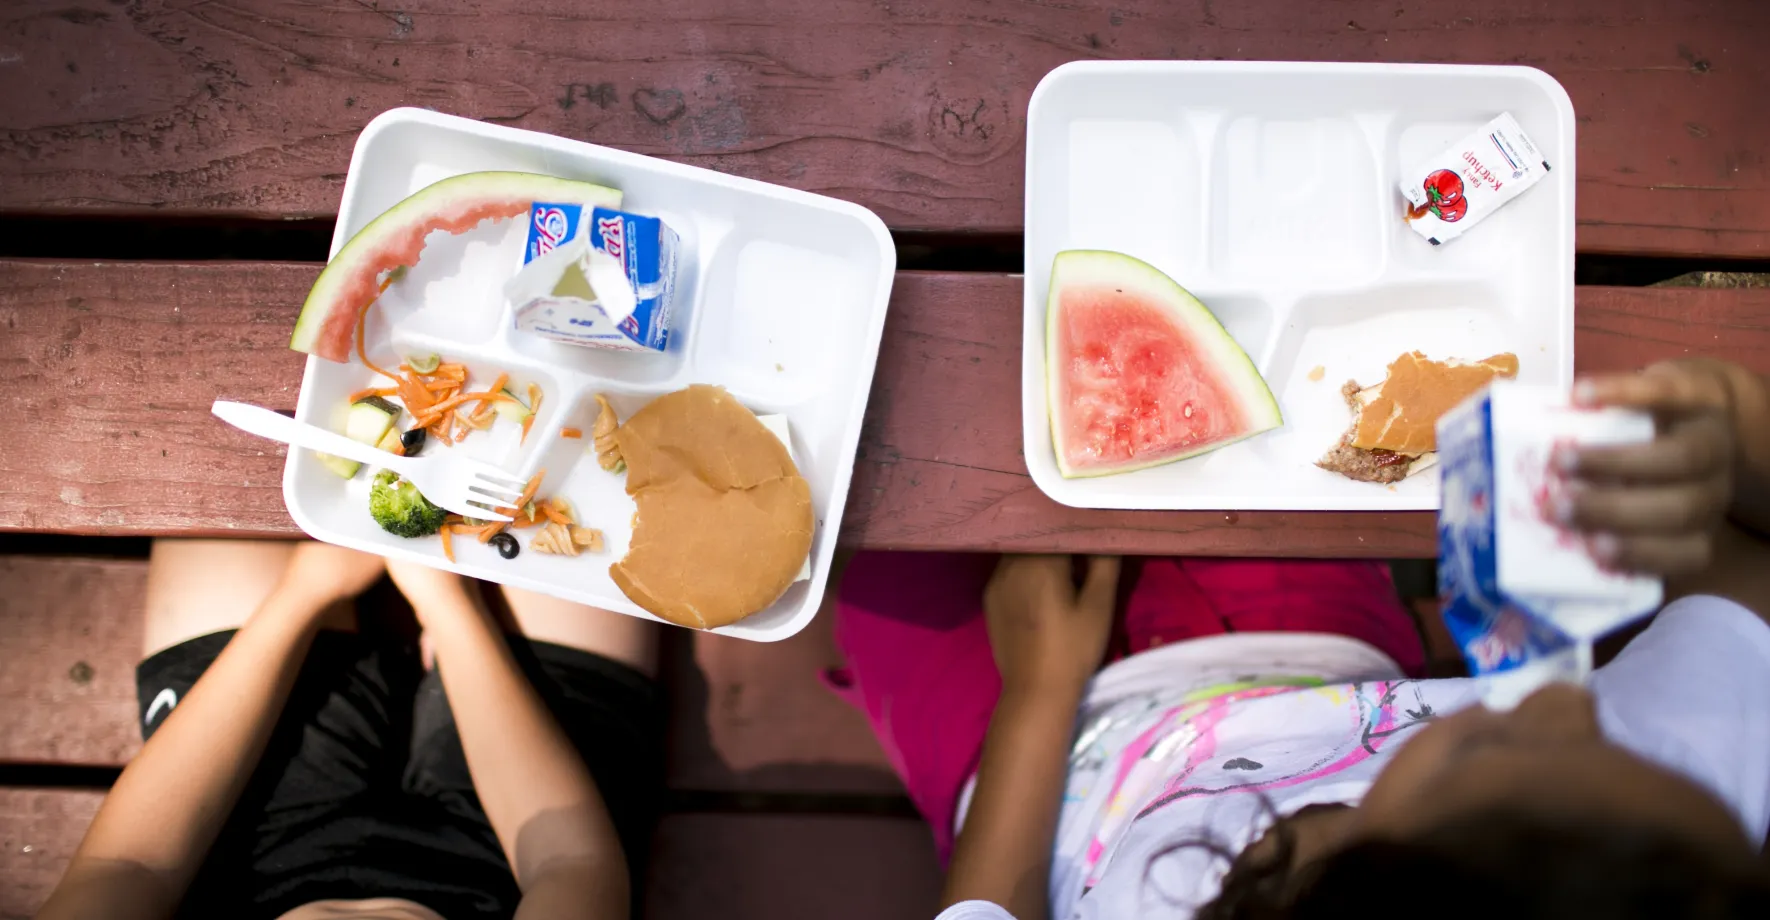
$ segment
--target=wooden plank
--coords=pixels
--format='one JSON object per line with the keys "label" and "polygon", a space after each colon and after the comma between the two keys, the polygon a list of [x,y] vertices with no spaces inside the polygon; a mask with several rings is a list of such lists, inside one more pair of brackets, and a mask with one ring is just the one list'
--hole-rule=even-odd
{"label": "wooden plank", "polygon": [[[0,467],[15,487],[0,495],[0,529],[78,533],[293,535],[280,495],[281,449],[223,426],[207,414],[211,400],[225,397],[292,409],[299,381],[300,357],[285,350],[287,329],[317,269],[288,264],[91,264],[0,262],[0,385],[14,428]],[[1020,453],[1019,392],[1020,280],[1015,276],[905,272],[897,280],[843,531],[844,542],[877,548],[1403,557],[1433,554],[1432,520],[1428,514],[1197,512],[1110,512],[1065,508],[1044,497],[1028,478]],[[1770,290],[1586,288],[1577,291],[1576,353],[1581,371],[1619,369],[1686,354],[1709,354],[1770,372]]]}
{"label": "wooden plank", "polygon": [[670,664],[665,670],[671,704],[668,785],[675,790],[902,795],[903,789],[863,715],[820,684],[819,671],[843,663],[833,641],[834,616],[826,609],[796,636],[778,643],[755,643],[713,635],[671,633]]}
{"label": "wooden plank", "polygon": [[102,792],[79,790],[0,788],[0,920],[27,920],[35,915],[62,875],[104,797]]}
{"label": "wooden plank", "polygon": [[[678,790],[892,795],[903,792],[863,716],[818,684],[817,672],[842,661],[832,642],[833,617],[821,616],[801,634],[781,643],[750,643],[707,635],[672,634],[671,665],[664,673],[672,703],[668,784]],[[0,707],[0,762],[113,767],[126,763],[140,747],[134,669],[140,656],[146,561],[0,555]]]}
{"label": "wooden plank", "polygon": [[141,651],[146,561],[6,556],[0,561],[0,675],[0,762],[114,766],[126,762],[141,745],[134,673]]}
{"label": "wooden plank", "polygon": [[941,878],[929,831],[921,821],[887,818],[779,815],[682,814],[664,817],[657,832],[650,866],[645,915],[650,920],[684,920],[713,917],[815,920],[837,916],[854,920],[898,920],[936,915]]}
{"label": "wooden plank", "polygon": [[1021,223],[1026,104],[1037,81],[1056,65],[1080,59],[1218,59],[1514,63],[1540,66],[1564,83],[1578,112],[1578,245],[1585,251],[1760,257],[1770,254],[1770,126],[1757,105],[1770,70],[1753,37],[1770,34],[1770,6],[1754,0],[1564,0],[1498,0],[1473,6],[1358,0],[1327,4],[1250,0],[1235,3],[1093,0],[1052,3],[921,0],[771,0],[743,5],[670,0],[644,5],[555,0],[489,5],[456,0],[343,4],[304,0],[252,0],[220,4],[146,0],[23,0],[0,9],[0,211],[168,212],[276,217],[333,215],[356,132],[378,111],[407,104],[583,139],[858,201],[901,229],[1016,231]]}
{"label": "wooden plank", "polygon": [[0,375],[9,416],[30,427],[9,437],[0,465],[9,477],[30,473],[0,495],[0,519],[12,530],[121,534],[293,535],[297,532],[280,498],[283,447],[228,428],[209,415],[209,406],[219,397],[292,410],[299,387],[303,357],[285,347],[294,316],[316,272],[311,266],[215,264],[196,266],[12,264],[0,269]]}

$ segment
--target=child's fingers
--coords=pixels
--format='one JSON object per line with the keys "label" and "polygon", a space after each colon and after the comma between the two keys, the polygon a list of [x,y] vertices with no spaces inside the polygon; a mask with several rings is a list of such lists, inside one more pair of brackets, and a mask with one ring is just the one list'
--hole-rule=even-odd
{"label": "child's fingers", "polygon": [[1587,407],[1613,407],[1632,408],[1664,413],[1720,408],[1727,406],[1726,387],[1717,376],[1688,363],[1666,363],[1652,366],[1637,374],[1596,376],[1577,381],[1573,389],[1573,400],[1576,405]]}
{"label": "child's fingers", "polygon": [[1587,539],[1588,550],[1597,562],[1608,569],[1666,576],[1692,575],[1706,569],[1711,561],[1713,549],[1711,536],[1705,532],[1673,536],[1622,536],[1611,534],[1596,534]]}
{"label": "child's fingers", "polygon": [[1727,497],[1724,486],[1716,482],[1702,481],[1654,487],[1597,487],[1577,486],[1555,501],[1552,511],[1563,524],[1587,533],[1636,534],[1659,534],[1704,531],[1720,520],[1726,509]]}
{"label": "child's fingers", "polygon": [[1726,423],[1718,416],[1707,415],[1688,420],[1651,442],[1610,447],[1587,447],[1557,451],[1555,462],[1562,475],[1589,480],[1622,480],[1646,483],[1676,482],[1703,478],[1719,472],[1729,460],[1732,448]]}

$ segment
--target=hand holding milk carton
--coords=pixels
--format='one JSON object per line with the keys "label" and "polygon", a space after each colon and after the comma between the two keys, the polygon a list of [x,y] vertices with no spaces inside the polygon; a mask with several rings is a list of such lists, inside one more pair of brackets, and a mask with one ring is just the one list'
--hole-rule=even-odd
{"label": "hand holding milk carton", "polygon": [[1583,681],[1592,669],[1592,644],[1600,637],[1659,608],[1663,592],[1659,579],[1606,571],[1593,560],[1582,538],[1550,520],[1548,509],[1563,482],[1550,466],[1556,449],[1647,442],[1655,436],[1653,420],[1644,413],[1621,409],[1581,409],[1572,407],[1564,390],[1499,381],[1440,418],[1437,437],[1442,477],[1438,573],[1446,625],[1463,652],[1472,674],[1485,679],[1488,705],[1507,709],[1539,686],[1553,680]]}

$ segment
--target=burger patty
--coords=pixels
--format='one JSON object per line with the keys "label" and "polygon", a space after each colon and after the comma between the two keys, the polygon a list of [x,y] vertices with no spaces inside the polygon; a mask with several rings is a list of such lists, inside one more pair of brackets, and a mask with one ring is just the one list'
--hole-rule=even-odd
{"label": "burger patty", "polygon": [[1353,423],[1337,444],[1315,462],[1318,467],[1335,472],[1357,481],[1380,483],[1394,483],[1404,479],[1416,458],[1386,450],[1356,448],[1349,443],[1357,426],[1357,417],[1363,406],[1357,395],[1364,389],[1355,381],[1348,381],[1340,390],[1354,414]]}

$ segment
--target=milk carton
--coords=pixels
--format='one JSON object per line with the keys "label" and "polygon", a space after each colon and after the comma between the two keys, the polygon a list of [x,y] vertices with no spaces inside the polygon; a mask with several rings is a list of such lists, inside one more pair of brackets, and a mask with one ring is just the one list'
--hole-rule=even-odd
{"label": "milk carton", "polygon": [[628,351],[663,352],[668,345],[673,308],[679,236],[659,219],[600,207],[588,211],[578,204],[535,202],[531,209],[523,267],[504,289],[515,310],[514,323],[519,330],[569,344]]}
{"label": "milk carton", "polygon": [[1591,670],[1591,646],[1597,638],[1660,607],[1663,587],[1657,579],[1604,571],[1589,555],[1580,537],[1561,528],[1546,516],[1550,499],[1562,485],[1550,466],[1552,452],[1561,446],[1629,444],[1652,440],[1653,422],[1646,414],[1618,409],[1586,410],[1572,408],[1563,390],[1499,380],[1440,419],[1436,429],[1443,495],[1439,531],[1438,579],[1446,626],[1464,654],[1473,675],[1484,676],[1488,705],[1507,709],[1546,681],[1582,681]]}

